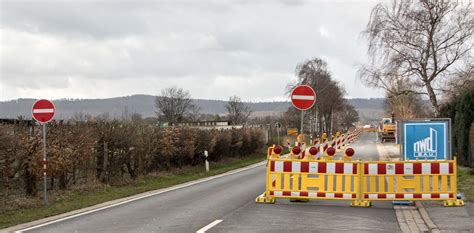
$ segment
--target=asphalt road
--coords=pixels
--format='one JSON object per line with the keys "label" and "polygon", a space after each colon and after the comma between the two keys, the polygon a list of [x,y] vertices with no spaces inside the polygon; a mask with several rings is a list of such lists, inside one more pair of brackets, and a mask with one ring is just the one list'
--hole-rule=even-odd
{"label": "asphalt road", "polygon": [[[58,222],[24,232],[194,232],[218,220],[223,220],[206,232],[338,232],[342,231],[363,232],[389,232],[400,231],[392,205],[388,202],[375,203],[371,208],[365,208],[349,207],[349,201],[312,201],[305,203],[291,203],[286,200],[277,200],[277,204],[255,204],[255,198],[265,190],[265,165],[183,188],[171,191],[107,209]],[[379,158],[375,142],[376,137],[374,133],[367,133],[360,136],[359,141],[351,145],[356,151],[355,159],[374,160]]]}

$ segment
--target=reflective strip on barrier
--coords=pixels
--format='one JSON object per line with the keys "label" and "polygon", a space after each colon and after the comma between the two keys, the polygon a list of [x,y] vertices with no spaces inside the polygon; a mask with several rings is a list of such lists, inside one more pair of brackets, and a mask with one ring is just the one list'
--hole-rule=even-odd
{"label": "reflective strip on barrier", "polygon": [[294,172],[303,173],[311,173],[334,174],[357,174],[357,163],[326,162],[321,162],[299,161],[271,161],[270,166],[270,172],[283,172],[296,173]]}
{"label": "reflective strip on barrier", "polygon": [[363,199],[370,200],[386,199],[389,200],[428,200],[435,199],[440,200],[453,199],[457,191],[456,183],[455,160],[449,161],[414,161],[392,162],[385,161],[381,162],[363,162],[362,177],[361,183],[362,187]]}
{"label": "reflective strip on barrier", "polygon": [[301,192],[281,191],[270,191],[270,196],[279,197],[314,197],[321,198],[342,199],[352,199],[356,198],[356,194],[354,193],[335,193],[315,192],[306,192],[308,191]]}
{"label": "reflective strip on barrier", "polygon": [[453,162],[418,162],[414,163],[404,162],[400,162],[398,163],[374,163],[370,164],[366,163],[364,165],[364,174],[375,175],[381,175],[385,174],[389,175],[400,174],[410,175],[417,174],[453,174]]}
{"label": "reflective strip on barrier", "polygon": [[452,193],[389,193],[385,194],[364,194],[364,199],[374,200],[379,199],[393,200],[406,199],[438,199],[442,200],[443,199],[450,199],[454,198],[454,194]]}

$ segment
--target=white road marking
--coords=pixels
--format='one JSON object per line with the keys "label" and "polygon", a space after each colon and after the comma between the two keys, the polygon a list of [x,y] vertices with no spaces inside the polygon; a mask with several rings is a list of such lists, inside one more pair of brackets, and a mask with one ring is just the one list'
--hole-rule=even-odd
{"label": "white road marking", "polygon": [[33,113],[54,113],[54,109],[33,109]]}
{"label": "white road marking", "polygon": [[205,233],[205,232],[213,227],[223,221],[224,220],[216,220],[211,223],[202,228],[195,232],[198,233]]}
{"label": "white road marking", "polygon": [[292,99],[301,100],[314,100],[315,98],[315,96],[303,95],[292,95]]}
{"label": "white road marking", "polygon": [[96,212],[113,207],[125,204],[131,202],[139,200],[145,198],[153,196],[167,192],[183,188],[215,179],[225,176],[230,175],[251,169],[266,164],[266,160],[261,162],[242,168],[230,171],[225,173],[210,177],[204,178],[200,180],[190,182],[168,188],[163,189],[155,192],[134,198],[125,200],[117,203],[102,207],[75,214],[62,218],[57,219],[33,226],[14,231],[16,233],[20,233],[52,224],[84,215]]}

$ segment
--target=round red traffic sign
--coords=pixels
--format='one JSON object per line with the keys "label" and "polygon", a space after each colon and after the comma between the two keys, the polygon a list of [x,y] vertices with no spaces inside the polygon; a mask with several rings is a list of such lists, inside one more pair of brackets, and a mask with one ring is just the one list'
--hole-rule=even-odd
{"label": "round red traffic sign", "polygon": [[44,99],[40,99],[35,102],[32,107],[32,115],[35,120],[41,123],[46,123],[50,121],[53,117],[55,113],[55,109],[54,105],[51,101]]}
{"label": "round red traffic sign", "polygon": [[293,90],[291,94],[291,100],[294,107],[300,110],[307,110],[311,108],[314,104],[316,100],[316,94],[313,88],[307,85],[300,85],[293,89]]}

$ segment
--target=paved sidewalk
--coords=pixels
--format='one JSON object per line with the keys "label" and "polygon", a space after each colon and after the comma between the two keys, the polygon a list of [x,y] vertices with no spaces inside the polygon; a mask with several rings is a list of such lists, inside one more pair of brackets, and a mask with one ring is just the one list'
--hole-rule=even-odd
{"label": "paved sidewalk", "polygon": [[[474,203],[465,201],[465,206],[461,207],[444,207],[442,201],[422,201],[422,206],[396,206],[394,207],[400,227],[403,232],[472,232],[474,233]],[[381,155],[381,160],[390,160],[392,161],[401,159],[399,146],[392,142],[388,142],[384,143],[378,143],[378,149]],[[421,212],[425,212],[426,210],[425,217],[422,216]],[[420,221],[420,216],[423,219]],[[426,216],[429,219],[425,219]]]}
{"label": "paved sidewalk", "polygon": [[423,201],[422,203],[431,219],[435,224],[441,232],[474,232],[474,203],[468,202],[465,203],[466,205],[462,207],[444,207],[442,201]]}
{"label": "paved sidewalk", "polygon": [[394,206],[394,207],[399,225],[402,232],[427,232],[430,230],[429,229],[418,210],[417,207],[413,206],[403,206],[397,205],[399,206]]}

